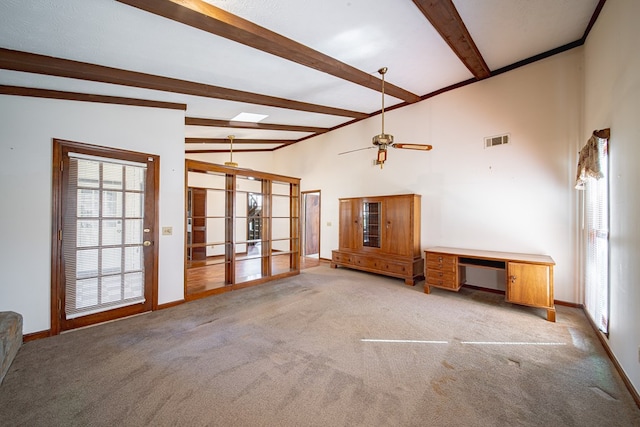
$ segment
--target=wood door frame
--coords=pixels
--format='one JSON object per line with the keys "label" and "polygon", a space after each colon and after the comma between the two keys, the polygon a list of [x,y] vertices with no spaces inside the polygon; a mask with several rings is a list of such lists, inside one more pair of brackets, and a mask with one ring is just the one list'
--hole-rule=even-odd
{"label": "wood door frame", "polygon": [[[145,211],[152,212],[152,232],[150,237],[154,243],[146,249],[152,251],[151,270],[144,273],[151,275],[150,306],[152,311],[158,309],[158,251],[159,234],[158,230],[159,208],[160,157],[156,155],[59,139],[54,138],[52,153],[52,218],[51,241],[51,324],[49,332],[49,336],[58,335],[62,329],[62,316],[64,312],[65,290],[62,241],[60,237],[63,228],[64,202],[64,192],[62,164],[65,154],[70,151],[108,157],[118,157],[124,155],[143,156],[155,164],[152,173],[153,198],[145,198]],[[138,314],[127,307],[119,309],[123,317],[132,314]]]}
{"label": "wood door frame", "polygon": [[301,245],[301,253],[302,257],[307,256],[306,251],[306,232],[307,228],[306,217],[307,208],[306,197],[307,194],[317,193],[318,195],[318,256],[320,259],[321,247],[321,189],[301,191],[301,197],[303,201],[302,205],[303,207],[303,211],[301,216],[303,220],[302,229],[303,241]]}

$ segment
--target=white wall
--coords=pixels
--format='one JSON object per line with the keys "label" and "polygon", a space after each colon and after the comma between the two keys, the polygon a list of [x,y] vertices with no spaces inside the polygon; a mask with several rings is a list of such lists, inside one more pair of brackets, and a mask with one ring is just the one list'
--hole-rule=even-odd
{"label": "white wall", "polygon": [[[388,112],[385,116],[385,131],[394,135],[396,141],[433,144],[432,152],[390,150],[383,169],[372,166],[375,150],[367,150],[338,156],[339,152],[371,145],[371,136],[380,132],[380,116],[354,124],[275,152],[276,173],[302,177],[302,190],[322,189],[321,258],[331,258],[331,250],[338,247],[338,197],[410,193],[422,194],[422,248],[436,245],[552,255],[555,261],[555,299],[580,303],[575,269],[576,223],[576,198],[573,179],[580,136],[582,77],[582,48],[577,48],[484,81],[460,88],[410,106]],[[511,133],[511,144],[485,149],[483,137]],[[495,274],[482,274],[474,270],[470,278],[480,285],[489,286],[488,281],[495,281]]]}
{"label": "white wall", "polygon": [[2,202],[0,213],[0,310],[12,310],[24,315],[24,333],[40,332],[50,329],[50,299],[52,188],[52,140],[56,138],[160,155],[160,198],[159,226],[173,226],[173,236],[160,236],[159,247],[158,298],[159,304],[183,299],[184,293],[184,143],[184,111],[21,97],[0,95],[0,198]]}
{"label": "white wall", "polygon": [[637,163],[640,158],[640,58],[638,51],[640,32],[637,20],[640,15],[640,3],[636,0],[614,0],[606,3],[585,44],[585,98],[583,138],[585,142],[594,129],[611,128],[610,151],[610,305],[609,344],[616,358],[633,384],[635,389],[640,391],[640,286],[638,280],[640,276],[640,196],[638,190],[640,179],[640,169]]}

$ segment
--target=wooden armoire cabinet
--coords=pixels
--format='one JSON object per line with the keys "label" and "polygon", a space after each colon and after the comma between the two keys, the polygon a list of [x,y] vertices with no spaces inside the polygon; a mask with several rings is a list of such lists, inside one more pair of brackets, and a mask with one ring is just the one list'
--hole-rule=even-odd
{"label": "wooden armoire cabinet", "polygon": [[341,266],[401,278],[409,285],[415,285],[415,281],[424,277],[424,262],[420,246],[421,196],[416,194],[349,198],[339,198],[339,248],[332,251],[331,267],[335,268]]}

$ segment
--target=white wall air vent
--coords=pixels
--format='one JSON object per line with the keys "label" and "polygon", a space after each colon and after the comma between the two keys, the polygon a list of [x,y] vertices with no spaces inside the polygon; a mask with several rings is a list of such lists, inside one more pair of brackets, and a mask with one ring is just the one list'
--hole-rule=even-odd
{"label": "white wall air vent", "polygon": [[510,141],[510,134],[505,134],[501,135],[488,137],[485,137],[484,141],[485,145],[485,148],[488,148],[500,145],[508,144]]}

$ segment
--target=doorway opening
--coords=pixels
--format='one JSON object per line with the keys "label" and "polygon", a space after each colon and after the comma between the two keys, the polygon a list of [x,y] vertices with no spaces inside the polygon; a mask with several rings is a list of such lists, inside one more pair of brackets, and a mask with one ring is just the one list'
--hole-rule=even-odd
{"label": "doorway opening", "polygon": [[307,268],[313,266],[319,265],[320,257],[320,203],[321,199],[320,190],[302,191],[302,208],[303,212],[302,219],[302,267]]}

